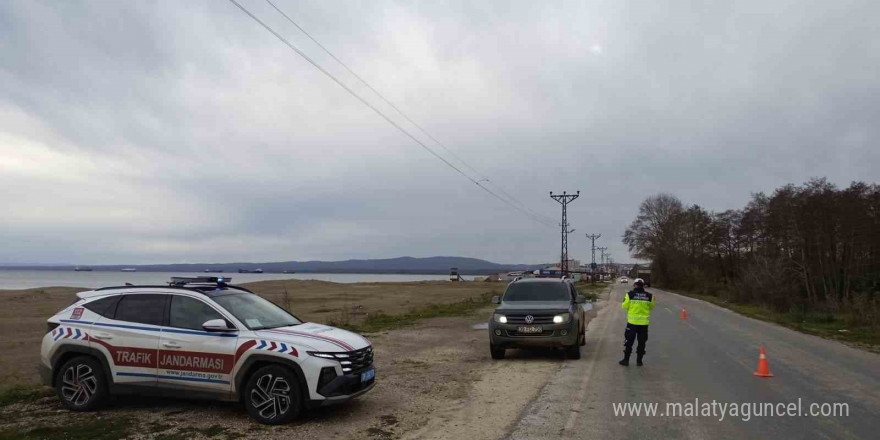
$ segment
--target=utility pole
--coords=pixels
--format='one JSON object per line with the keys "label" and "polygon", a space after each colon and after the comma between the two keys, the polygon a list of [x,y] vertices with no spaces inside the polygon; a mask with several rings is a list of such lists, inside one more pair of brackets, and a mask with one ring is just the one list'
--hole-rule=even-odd
{"label": "utility pole", "polygon": [[561,255],[560,268],[563,275],[564,276],[568,274],[568,249],[567,236],[569,232],[574,232],[568,230],[567,213],[567,205],[574,200],[579,197],[579,191],[572,195],[567,194],[564,190],[563,195],[556,194],[555,196],[551,190],[549,196],[562,205],[561,238]]}
{"label": "utility pole", "polygon": [[586,237],[591,240],[591,271],[596,269],[596,248],[595,243],[596,239],[600,238],[602,234],[586,234]]}
{"label": "utility pole", "polygon": [[[561,225],[565,231],[564,233],[565,237],[565,248],[564,252],[565,256],[565,265],[563,273],[566,276],[571,268],[568,267],[569,263],[568,253],[567,248],[568,248],[567,243],[567,238],[568,234],[574,233],[576,229],[566,229],[570,225],[566,223],[566,224]],[[563,269],[562,267],[561,265],[561,269]]]}
{"label": "utility pole", "polygon": [[596,248],[601,251],[601,255],[603,270],[605,270],[604,264],[605,266],[606,250],[609,248],[605,247],[598,247],[600,248]]}

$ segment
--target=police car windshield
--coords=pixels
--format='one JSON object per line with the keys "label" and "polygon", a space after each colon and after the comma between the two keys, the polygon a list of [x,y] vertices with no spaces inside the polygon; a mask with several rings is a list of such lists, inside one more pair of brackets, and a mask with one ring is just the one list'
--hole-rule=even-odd
{"label": "police car windshield", "polygon": [[553,301],[571,301],[571,296],[568,285],[562,282],[556,283],[545,283],[515,283],[509,286],[503,298],[504,302],[529,301],[540,301],[544,302]]}
{"label": "police car windshield", "polygon": [[255,294],[234,293],[232,294],[215,296],[213,300],[243,323],[251,330],[257,330],[302,324],[301,322],[288,312],[269,301],[262,298]]}

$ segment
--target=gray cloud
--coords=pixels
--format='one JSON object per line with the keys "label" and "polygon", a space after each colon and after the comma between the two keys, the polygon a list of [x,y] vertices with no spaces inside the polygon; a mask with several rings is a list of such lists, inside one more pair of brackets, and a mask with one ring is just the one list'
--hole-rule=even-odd
{"label": "gray cloud", "polygon": [[[367,258],[406,255],[464,255],[511,262],[551,261],[558,256],[558,234],[495,200],[441,164],[226,2],[55,2],[13,1],[0,4],[0,199],[0,261],[67,261],[85,263]],[[877,181],[880,99],[880,35],[871,19],[880,15],[880,5],[868,1],[706,2],[608,2],[277,2],[285,11],[451,149],[534,210],[556,219],[560,210],[546,192],[581,189],[582,197],[570,206],[572,254],[587,258],[586,232],[599,232],[619,262],[629,259],[619,237],[645,195],[665,191],[715,210],[741,207],[752,193],[823,175],[843,186],[854,180]],[[243,3],[360,93],[368,92],[261,0]]]}

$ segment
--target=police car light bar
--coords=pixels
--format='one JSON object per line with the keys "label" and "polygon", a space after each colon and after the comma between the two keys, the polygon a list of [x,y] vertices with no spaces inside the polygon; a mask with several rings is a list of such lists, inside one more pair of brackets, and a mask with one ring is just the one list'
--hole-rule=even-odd
{"label": "police car light bar", "polygon": [[224,285],[231,282],[231,277],[213,277],[172,277],[168,285],[175,286],[183,286],[187,284],[193,284],[197,283],[206,284],[213,284]]}

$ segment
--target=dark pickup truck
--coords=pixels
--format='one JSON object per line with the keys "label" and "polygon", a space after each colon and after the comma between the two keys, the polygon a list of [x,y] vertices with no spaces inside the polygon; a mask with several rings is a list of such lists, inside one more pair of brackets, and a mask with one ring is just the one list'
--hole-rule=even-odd
{"label": "dark pickup truck", "polygon": [[518,279],[510,283],[502,297],[497,296],[493,297],[493,303],[499,304],[489,322],[490,340],[490,351],[493,359],[503,359],[507,348],[528,347],[561,347],[565,349],[567,356],[573,359],[580,359],[580,346],[585,345],[584,311],[582,305],[585,301],[585,297],[578,294],[573,284],[567,279],[529,278],[531,279]]}

